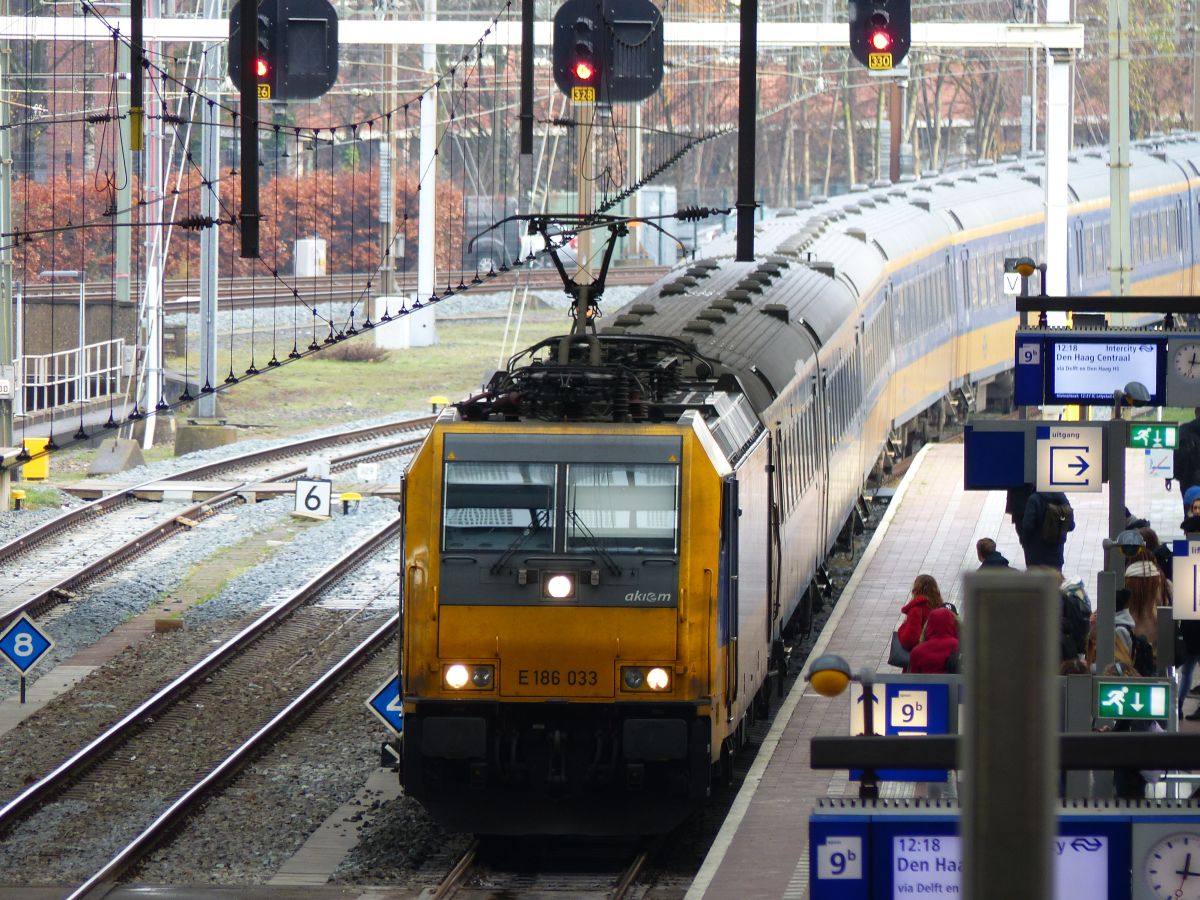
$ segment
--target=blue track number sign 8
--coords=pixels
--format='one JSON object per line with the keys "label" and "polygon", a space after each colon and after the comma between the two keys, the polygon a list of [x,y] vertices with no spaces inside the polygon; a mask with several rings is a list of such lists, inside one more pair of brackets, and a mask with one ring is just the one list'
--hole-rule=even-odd
{"label": "blue track number sign 8", "polygon": [[54,642],[26,616],[22,615],[0,637],[0,653],[23,675],[54,646]]}

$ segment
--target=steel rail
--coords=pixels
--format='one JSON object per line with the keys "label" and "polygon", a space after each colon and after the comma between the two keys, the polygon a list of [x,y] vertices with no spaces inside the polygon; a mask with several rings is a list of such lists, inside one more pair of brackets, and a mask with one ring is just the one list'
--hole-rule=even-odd
{"label": "steel rail", "polygon": [[[191,529],[189,522],[204,520],[230,504],[241,501],[247,484],[243,483],[204,501],[194,504],[166,521],[157,523],[138,536],[40,591],[0,615],[0,632],[22,615],[37,616],[60,602],[65,594],[93,581],[182,531]],[[420,438],[414,436],[386,445],[362,449],[331,459],[331,467],[338,470],[364,461],[396,455],[413,446]],[[301,465],[270,477],[267,482],[287,482],[303,476],[308,468]],[[148,482],[113,497],[123,496],[155,482]]]}
{"label": "steel rail", "polygon": [[157,718],[159,713],[190,692],[192,684],[223,666],[298,609],[320,595],[398,534],[403,519],[396,517],[380,528],[365,541],[348,551],[312,578],[285,601],[261,616],[224,644],[196,663],[123,717],[114,725],[0,808],[0,835],[4,834],[20,821],[91,769],[105,756],[144,726],[148,718]]}
{"label": "steel rail", "polygon": [[397,634],[399,617],[396,613],[381,627],[282,709],[267,723],[199,781],[177,799],[143,832],[68,896],[68,900],[97,900],[109,892],[125,874],[134,869],[215,792],[234,778],[262,752],[280,737],[293,729],[340,684],[381,650]]}
{"label": "steel rail", "polygon": [[110,512],[133,500],[136,492],[154,484],[164,481],[180,481],[202,479],[223,471],[266,462],[279,457],[293,455],[347,442],[382,436],[398,431],[414,430],[427,427],[434,421],[431,415],[380,425],[368,426],[339,434],[305,439],[274,447],[250,451],[214,462],[202,464],[172,475],[148,480],[64,513],[50,521],[0,546],[0,565],[5,563],[63,532],[93,517]]}
{"label": "steel rail", "polygon": [[460,886],[465,875],[472,867],[479,851],[480,841],[476,838],[472,842],[457,863],[438,884],[430,895],[429,900],[445,900],[455,894]]}

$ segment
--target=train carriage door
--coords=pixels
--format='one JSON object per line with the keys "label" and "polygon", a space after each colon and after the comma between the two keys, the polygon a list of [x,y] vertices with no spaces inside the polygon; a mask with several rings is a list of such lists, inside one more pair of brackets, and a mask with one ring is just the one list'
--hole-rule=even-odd
{"label": "train carriage door", "polygon": [[813,422],[815,426],[814,443],[816,468],[815,495],[818,499],[818,564],[822,561],[825,548],[829,546],[829,535],[828,531],[831,441],[831,424],[833,413],[831,406],[831,400],[827,392],[827,369],[820,367],[814,381],[814,393],[816,408]]}
{"label": "train carriage door", "polygon": [[739,515],[738,484],[735,475],[726,477],[722,486],[721,519],[717,584],[717,647],[727,647],[725,674],[725,694],[730,713],[738,694],[738,576],[737,572],[739,547],[738,536]]}
{"label": "train carriage door", "polygon": [[[972,311],[972,295],[970,281],[970,251],[965,247],[959,247],[957,251],[957,265],[952,264],[951,269],[956,283],[953,287],[955,305],[959,312],[959,317],[957,334],[961,335],[970,334],[974,326]],[[970,342],[963,341],[965,359],[955,360],[961,366],[957,366],[955,371],[969,373],[977,367],[978,361],[973,358]]]}
{"label": "train carriage door", "polygon": [[1082,294],[1086,289],[1083,284],[1085,272],[1085,249],[1084,226],[1082,219],[1077,217],[1072,222],[1070,232],[1070,240],[1073,244],[1073,254],[1069,247],[1068,258],[1074,264],[1067,267],[1068,279],[1067,287],[1068,295]]}

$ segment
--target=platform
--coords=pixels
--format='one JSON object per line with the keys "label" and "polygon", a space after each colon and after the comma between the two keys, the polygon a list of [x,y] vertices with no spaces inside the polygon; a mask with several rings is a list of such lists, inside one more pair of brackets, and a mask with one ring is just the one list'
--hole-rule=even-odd
{"label": "platform", "polygon": [[[826,652],[843,655],[855,672],[868,665],[881,672],[896,673],[886,662],[889,641],[916,574],[929,573],[936,577],[944,598],[963,610],[961,575],[977,568],[975,541],[990,536],[1016,568],[1024,568],[1022,552],[1005,508],[1005,492],[967,492],[963,491],[963,444],[927,444],[916,457],[813,649],[810,659]],[[688,900],[722,900],[729,897],[799,900],[808,896],[808,817],[818,797],[857,797],[857,782],[849,782],[846,771],[819,771],[809,768],[809,741],[816,735],[848,735],[847,698],[822,698],[800,678],[794,682],[706,860],[687,894]],[[1097,573],[1103,566],[1103,539],[1107,534],[1108,500],[1107,485],[1102,493],[1070,495],[1077,523],[1066,544],[1064,574],[1082,578],[1095,605]],[[1143,450],[1128,450],[1126,507],[1150,522],[1163,542],[1181,537],[1182,501],[1177,489],[1167,492],[1163,480],[1146,475]],[[883,783],[883,796],[912,796],[912,783]]]}

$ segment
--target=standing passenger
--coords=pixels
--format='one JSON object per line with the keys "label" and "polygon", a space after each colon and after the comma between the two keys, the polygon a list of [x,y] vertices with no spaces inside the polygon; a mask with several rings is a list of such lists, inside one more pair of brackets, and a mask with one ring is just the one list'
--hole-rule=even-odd
{"label": "standing passenger", "polygon": [[908,600],[901,611],[906,618],[897,630],[900,643],[906,650],[911,651],[921,639],[930,611],[945,606],[935,579],[929,574],[920,574],[915,579]]}
{"label": "standing passenger", "polygon": [[979,569],[990,568],[1010,568],[1010,562],[998,550],[995,541],[989,538],[982,538],[977,541],[977,556],[980,562]]}
{"label": "standing passenger", "polygon": [[1188,512],[1190,503],[1186,495],[1189,489],[1200,485],[1200,406],[1194,409],[1195,417],[1192,421],[1182,424],[1179,430],[1177,447],[1173,455],[1173,465],[1174,479],[1178,481],[1184,504],[1185,516]]}
{"label": "standing passenger", "polygon": [[1065,494],[1061,492],[1034,492],[1027,501],[1022,519],[1021,533],[1027,569],[1038,565],[1049,566],[1061,572],[1063,567],[1066,535],[1075,527],[1073,510]]}

